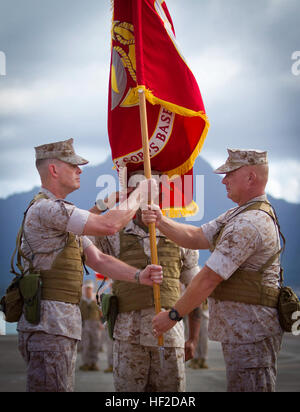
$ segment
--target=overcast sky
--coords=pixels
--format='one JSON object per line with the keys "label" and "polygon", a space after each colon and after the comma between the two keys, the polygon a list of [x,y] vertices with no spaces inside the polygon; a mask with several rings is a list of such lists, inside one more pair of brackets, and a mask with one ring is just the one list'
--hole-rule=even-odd
{"label": "overcast sky", "polygon": [[[226,147],[241,148],[255,148],[269,151],[271,174],[268,190],[273,196],[300,203],[300,160],[299,156],[300,118],[300,72],[300,52],[298,53],[299,63],[291,58],[295,51],[300,51],[300,0],[168,0],[167,4],[173,19],[179,44],[199,84],[211,125],[205,145],[201,155],[215,167],[226,161]],[[100,163],[110,155],[107,133],[107,100],[110,52],[110,33],[111,17],[110,0],[0,0],[0,52],[4,52],[6,57],[6,76],[0,76],[0,197],[29,189],[40,182],[34,168],[34,146],[74,136],[76,150],[94,164]]]}

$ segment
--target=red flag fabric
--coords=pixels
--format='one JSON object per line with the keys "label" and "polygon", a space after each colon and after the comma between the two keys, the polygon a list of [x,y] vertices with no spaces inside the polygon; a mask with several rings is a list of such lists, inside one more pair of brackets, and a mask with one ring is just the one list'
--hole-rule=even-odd
{"label": "red flag fabric", "polygon": [[[127,166],[129,172],[143,169],[143,154],[139,112],[138,89],[143,88],[146,94],[150,152],[152,169],[163,173],[174,179],[175,185],[164,183],[162,192],[171,191],[172,204],[162,207],[170,217],[193,215],[197,210],[197,206],[193,201],[192,187],[183,191],[184,186],[191,186],[192,179],[188,182],[181,177],[185,175],[191,178],[194,163],[202,148],[209,126],[200,91],[196,80],[188,66],[176,40],[174,27],[165,2],[161,0],[113,0],[113,7],[111,68],[110,79],[108,117],[108,131],[112,153],[113,161],[117,169]],[[176,180],[173,176],[179,176]]]}
{"label": "red flag fabric", "polygon": [[99,273],[95,273],[95,278],[99,280],[103,280],[107,278],[103,275]]}

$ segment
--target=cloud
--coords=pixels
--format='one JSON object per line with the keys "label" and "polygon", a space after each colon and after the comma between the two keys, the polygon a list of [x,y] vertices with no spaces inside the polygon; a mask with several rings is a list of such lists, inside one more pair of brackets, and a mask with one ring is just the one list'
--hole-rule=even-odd
{"label": "cloud", "polygon": [[[108,78],[108,69],[102,65],[92,64],[81,67],[69,67],[67,71],[61,72],[56,76],[52,74],[45,77],[41,77],[32,83],[28,82],[24,85],[15,85],[9,86],[0,91],[0,110],[1,116],[13,116],[34,114],[38,112],[44,112],[51,107],[56,110],[65,108],[67,112],[70,103],[72,108],[78,109],[85,105],[86,109],[90,104],[91,108],[97,99],[101,101],[107,98],[107,89],[102,81],[103,78]],[[74,99],[78,98],[79,95],[81,100],[74,105]]]}
{"label": "cloud", "polygon": [[41,2],[34,0],[21,1],[17,0],[5,1],[0,0],[2,12],[0,16],[0,48],[5,50],[7,58],[7,75],[0,78],[0,158],[1,162],[0,197],[5,197],[12,193],[27,190],[40,182],[34,166],[34,146],[45,143],[74,137],[76,150],[90,160],[92,165],[104,161],[110,153],[106,130],[107,104],[107,90],[109,71],[110,26],[111,18],[109,4],[91,0],[87,4],[77,1],[62,0]]}
{"label": "cloud", "polygon": [[220,156],[227,146],[253,146],[265,146],[266,149],[296,160],[299,149],[300,124],[297,113],[300,102],[300,76],[294,76],[291,70],[293,62],[291,58],[293,51],[299,49],[300,27],[297,21],[300,10],[299,2],[292,0],[288,2],[271,0],[247,2],[232,0],[225,3],[221,0],[201,1],[193,0],[183,4],[179,0],[169,1],[170,9],[174,7],[173,21],[186,58],[192,67],[200,86],[207,112],[212,124],[205,146]]}
{"label": "cloud", "polygon": [[273,197],[278,198],[283,198],[292,203],[300,203],[300,163],[293,160],[287,160],[278,160],[270,164],[270,173],[268,185],[267,190]]}
{"label": "cloud", "polygon": [[241,62],[236,57],[231,54],[223,52],[216,48],[207,48],[198,56],[196,55],[191,58],[190,63],[190,67],[201,86],[201,91],[204,96],[206,96],[206,102],[208,105],[212,105],[220,99],[220,94],[226,92],[229,83],[233,82],[239,76],[241,69]]}
{"label": "cloud", "polygon": [[[0,51],[4,51],[7,59],[7,76],[0,76],[0,158],[1,164],[0,197],[36,182],[34,166],[34,146],[48,142],[74,137],[76,149],[95,164],[105,159],[110,153],[107,132],[107,101],[110,54],[110,32],[111,14],[109,1],[90,0],[86,2],[75,0],[0,0]],[[203,157],[212,162],[225,158],[227,147],[251,147],[267,150],[274,165],[284,161],[294,165],[284,169],[283,178],[277,171],[271,174],[270,191],[293,201],[299,201],[300,188],[294,175],[298,169],[300,123],[299,118],[300,92],[300,77],[292,74],[292,53],[299,49],[300,27],[298,21],[300,6],[298,0],[254,0],[248,3],[237,0],[188,0],[167,0],[180,46],[199,84],[211,125],[202,153]],[[22,166],[16,171],[12,170],[11,158]]]}

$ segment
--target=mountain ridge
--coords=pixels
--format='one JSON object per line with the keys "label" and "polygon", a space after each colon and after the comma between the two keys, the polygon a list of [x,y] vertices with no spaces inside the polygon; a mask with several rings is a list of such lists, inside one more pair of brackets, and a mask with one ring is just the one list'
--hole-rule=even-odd
{"label": "mountain ridge", "polygon": [[[23,214],[29,202],[39,190],[39,188],[34,188],[30,191],[12,195],[5,199],[0,199],[0,222],[2,230],[0,234],[0,268],[1,272],[0,281],[0,294],[3,294],[12,276],[9,272],[10,268],[10,258],[14,249],[17,233],[22,220]],[[298,274],[298,257],[300,253],[300,234],[297,229],[300,225],[300,205],[289,203],[287,201],[273,198],[268,195],[270,201],[276,210],[281,225],[281,229],[286,238],[287,242],[286,250],[283,256],[282,260],[286,275],[286,283],[295,288],[300,294],[300,280]],[[235,204],[227,198],[225,188],[221,183],[220,176],[214,174],[210,165],[201,156],[195,161],[194,171],[194,175],[200,175],[204,176],[204,215],[201,221],[193,222],[185,222],[198,226],[217,217],[225,211],[235,206]],[[89,166],[84,168],[81,177],[81,188],[66,198],[80,208],[85,209],[92,207],[99,192],[104,187],[97,187],[96,183],[99,176],[108,175],[113,175],[117,180],[117,173],[112,170],[112,163],[109,158],[106,161],[96,166]],[[209,255],[209,251],[200,251],[200,256],[199,263],[203,266]],[[179,219],[179,221],[184,221],[184,219]]]}

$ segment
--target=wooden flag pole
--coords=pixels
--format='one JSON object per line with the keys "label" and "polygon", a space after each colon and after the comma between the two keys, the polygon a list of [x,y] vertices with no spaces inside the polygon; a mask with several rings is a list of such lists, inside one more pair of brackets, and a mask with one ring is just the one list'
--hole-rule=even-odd
{"label": "wooden flag pole", "polygon": [[[152,176],[151,169],[151,164],[149,147],[148,128],[145,93],[142,88],[138,92],[139,96],[140,116],[142,137],[143,145],[144,163],[144,167],[145,177],[150,180]],[[150,240],[151,254],[151,260],[152,264],[158,265],[158,258],[156,237],[156,233],[155,224],[153,223],[149,225]],[[153,285],[155,308],[157,314],[161,312],[160,291],[160,287],[157,283]],[[158,339],[158,344],[162,351],[163,356],[164,339],[162,335]]]}

